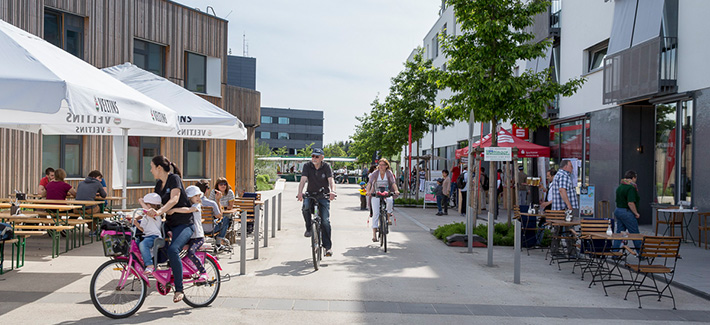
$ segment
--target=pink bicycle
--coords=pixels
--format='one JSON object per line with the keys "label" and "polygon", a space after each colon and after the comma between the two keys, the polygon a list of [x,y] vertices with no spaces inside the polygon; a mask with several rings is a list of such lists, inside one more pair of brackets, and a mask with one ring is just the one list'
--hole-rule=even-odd
{"label": "pink bicycle", "polygon": [[[100,266],[93,274],[90,285],[90,293],[92,302],[97,309],[104,315],[111,318],[123,318],[131,316],[139,310],[147,296],[147,289],[150,285],[150,279],[143,274],[144,265],[138,245],[136,241],[135,233],[126,223],[119,223],[115,230],[103,230],[101,234],[105,255],[112,258]],[[198,282],[200,272],[183,250],[181,257],[183,266],[184,302],[192,307],[204,307],[210,305],[216,298],[219,292],[221,282],[230,280],[220,278],[221,267],[216,258],[204,251],[198,251],[194,254],[203,264],[209,279],[205,282]],[[155,279],[155,288],[162,295],[167,295],[174,286],[173,275],[169,267],[163,266],[156,269],[152,275]]]}

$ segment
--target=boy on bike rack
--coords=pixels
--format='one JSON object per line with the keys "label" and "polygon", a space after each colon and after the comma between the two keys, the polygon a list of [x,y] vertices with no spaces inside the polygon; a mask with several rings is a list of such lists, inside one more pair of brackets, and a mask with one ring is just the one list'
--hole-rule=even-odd
{"label": "boy on bike rack", "polygon": [[[312,154],[312,160],[304,165],[301,179],[299,185],[297,199],[304,202],[302,209],[306,230],[303,236],[308,237],[312,236],[310,231],[311,227],[311,208],[315,200],[319,206],[319,211],[321,212],[322,224],[323,245],[326,250],[325,256],[332,256],[331,228],[329,220],[329,211],[330,201],[334,199],[336,194],[332,170],[328,163],[324,162],[324,154],[323,150],[319,148],[314,148]],[[303,199],[303,189],[306,183],[308,183],[306,191],[310,193],[319,192],[321,188],[326,190],[322,192],[325,196],[317,199],[309,198]]]}

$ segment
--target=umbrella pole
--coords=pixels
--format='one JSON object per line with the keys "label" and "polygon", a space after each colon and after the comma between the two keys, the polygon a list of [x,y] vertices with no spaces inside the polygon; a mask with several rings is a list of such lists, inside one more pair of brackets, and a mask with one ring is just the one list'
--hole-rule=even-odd
{"label": "umbrella pole", "polygon": [[121,167],[123,179],[122,182],[122,209],[126,210],[127,202],[127,161],[128,139],[128,129],[122,127],[122,140],[123,154],[121,158]]}

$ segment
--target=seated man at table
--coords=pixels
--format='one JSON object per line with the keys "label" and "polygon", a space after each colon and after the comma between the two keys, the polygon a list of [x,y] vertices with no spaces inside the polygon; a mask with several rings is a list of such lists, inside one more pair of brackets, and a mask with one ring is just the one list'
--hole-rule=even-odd
{"label": "seated man at table", "polygon": [[[78,184],[76,194],[76,200],[87,201],[94,201],[97,194],[104,199],[107,195],[107,194],[101,182],[102,175],[100,171],[96,170],[91,171],[86,179]],[[88,207],[88,205],[85,209],[86,213],[95,213],[99,211],[99,205]],[[82,211],[78,211],[79,213]]]}
{"label": "seated man at table", "polygon": [[46,187],[49,182],[54,180],[55,172],[55,171],[52,167],[48,167],[45,171],[45,177],[43,177],[40,181],[38,188],[38,192],[37,192],[41,197],[45,197],[46,195]]}

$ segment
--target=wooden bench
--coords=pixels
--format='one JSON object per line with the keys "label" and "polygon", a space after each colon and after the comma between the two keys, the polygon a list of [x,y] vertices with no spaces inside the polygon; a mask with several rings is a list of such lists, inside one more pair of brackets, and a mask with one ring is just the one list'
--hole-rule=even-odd
{"label": "wooden bench", "polygon": [[235,214],[233,217],[233,224],[242,222],[241,216],[241,212],[247,212],[247,232],[250,234],[251,230],[249,226],[253,227],[253,225],[255,218],[255,211],[261,204],[261,194],[257,194],[257,197],[253,198],[248,198],[240,197],[233,199],[234,205],[233,203],[233,207],[240,210],[240,214]]}
{"label": "wooden bench", "polygon": [[[38,231],[42,231],[49,234],[52,238],[52,259],[59,255],[59,243],[61,235],[60,234],[62,230],[73,230],[76,228],[74,226],[70,226],[32,225],[18,225],[14,227],[17,230],[14,232],[18,233],[18,230],[22,231],[33,230]],[[67,236],[66,245],[66,253],[69,249],[69,236]]]}
{"label": "wooden bench", "polygon": [[5,243],[13,245],[12,247],[13,247],[11,255],[11,270],[14,269],[14,249],[15,245],[20,241],[17,238],[13,239],[0,240],[0,275],[4,273],[4,257],[5,259],[4,253]]}

